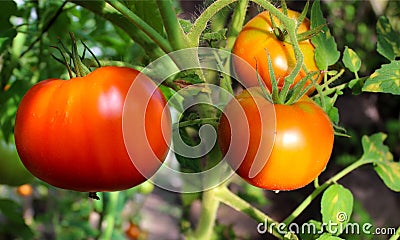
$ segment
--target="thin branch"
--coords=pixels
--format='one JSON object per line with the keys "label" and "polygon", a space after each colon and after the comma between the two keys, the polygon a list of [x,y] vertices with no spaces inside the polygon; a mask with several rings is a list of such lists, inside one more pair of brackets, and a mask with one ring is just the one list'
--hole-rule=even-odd
{"label": "thin branch", "polygon": [[21,53],[20,57],[22,57],[32,49],[36,43],[38,43],[42,37],[44,33],[46,33],[55,22],[60,15],[63,11],[63,9],[68,2],[68,0],[64,0],[64,1],[53,16],[46,24],[43,28],[40,34],[28,47],[25,51]]}

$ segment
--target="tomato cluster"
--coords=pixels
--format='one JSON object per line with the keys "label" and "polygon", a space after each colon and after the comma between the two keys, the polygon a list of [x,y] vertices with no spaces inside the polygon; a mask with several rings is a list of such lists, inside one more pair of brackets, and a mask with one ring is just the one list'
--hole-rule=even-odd
{"label": "tomato cluster", "polygon": [[[247,23],[239,34],[233,48],[233,66],[242,84],[247,88],[227,104],[221,117],[218,130],[219,144],[225,158],[238,175],[253,185],[262,188],[272,190],[293,190],[307,185],[323,171],[330,157],[333,148],[334,132],[332,124],[326,113],[314,102],[308,96],[314,91],[313,87],[299,100],[292,104],[279,104],[269,102],[264,94],[271,92],[272,88],[268,58],[269,56],[277,83],[278,90],[283,87],[284,80],[292,71],[296,63],[292,44],[284,37],[285,31],[280,28],[279,22],[276,18],[272,22],[269,12],[265,11],[257,15]],[[291,88],[311,72],[319,72],[314,57],[314,47],[309,39],[299,41],[300,50],[304,56],[304,66],[295,78]],[[309,20],[305,18],[298,27],[298,34],[311,30]],[[287,13],[290,18],[299,18],[300,14],[289,9]],[[260,87],[256,72],[266,84]],[[315,80],[316,85],[323,79],[320,73]],[[238,112],[243,112],[243,117],[239,119]],[[304,85],[312,84],[310,79]],[[268,89],[262,90],[265,85]]]}
{"label": "tomato cluster", "polygon": [[[220,120],[219,127],[219,142],[221,149],[229,163],[243,179],[255,186],[271,190],[293,190],[304,186],[309,183],[319,175],[325,167],[330,157],[333,145],[334,133],[330,120],[324,111],[314,102],[305,96],[293,105],[273,104],[266,99],[259,87],[245,90],[237,96],[235,100],[228,103]],[[245,117],[237,120],[239,111],[244,111]],[[248,130],[239,131],[236,129],[245,129],[248,125]],[[242,146],[248,146],[245,150]]]}
{"label": "tomato cluster", "polygon": [[[171,120],[163,94],[147,76],[137,80],[139,71],[124,67],[101,67],[83,77],[77,77],[70,80],[51,79],[38,83],[29,90],[22,100],[18,109],[15,125],[15,136],[17,149],[23,163],[33,175],[54,186],[67,189],[90,192],[123,190],[140,184],[157,171],[166,156],[171,132]],[[296,63],[292,45],[285,36],[285,30],[275,31],[280,22],[276,18],[272,21],[269,12],[262,12],[247,23],[239,34],[233,48],[233,66],[241,81],[247,88],[227,105],[221,117],[218,130],[219,144],[225,158],[241,177],[255,186],[273,190],[291,190],[305,186],[320,174],[329,160],[333,145],[334,131],[331,123],[325,112],[306,95],[291,105],[271,103],[264,94],[272,90],[268,57],[270,57],[278,89],[283,87],[285,77],[291,73]],[[314,57],[314,47],[309,39],[298,42],[305,60],[301,70],[294,80],[292,87],[311,72],[318,72]],[[303,33],[310,30],[309,19],[304,19],[299,26],[298,33]],[[124,115],[129,117],[129,123],[138,126],[128,133],[123,125]],[[256,73],[258,72],[269,91],[262,91]],[[301,15],[294,11],[288,10],[288,17],[297,18]],[[310,79],[305,84],[318,84],[323,76],[318,75],[314,83]],[[136,93],[127,98],[131,86],[135,83]],[[252,65],[251,69],[243,65]],[[307,95],[313,93],[311,88]],[[284,34],[277,36],[277,32]],[[244,114],[238,115],[241,110]]]}
{"label": "tomato cluster", "polygon": [[[147,176],[154,174],[166,156],[171,124],[170,116],[162,113],[167,103],[163,95],[150,78],[143,76],[137,81],[138,71],[124,67],[100,67],[84,77],[79,77],[68,80],[52,79],[40,82],[31,88],[22,99],[17,112],[15,126],[15,138],[17,149],[22,161],[26,167],[33,175],[46,182],[57,187],[79,191],[91,192],[120,190],[129,188],[144,182]],[[145,131],[133,133],[136,140],[150,145],[152,152],[135,149],[135,159],[131,159],[125,144],[122,123],[123,113],[131,115],[137,123],[146,121]],[[130,87],[135,82],[136,89],[140,94],[131,94],[129,99],[132,103],[124,104]],[[135,163],[142,162],[145,168],[138,169]],[[153,161],[155,155],[158,161]]]}

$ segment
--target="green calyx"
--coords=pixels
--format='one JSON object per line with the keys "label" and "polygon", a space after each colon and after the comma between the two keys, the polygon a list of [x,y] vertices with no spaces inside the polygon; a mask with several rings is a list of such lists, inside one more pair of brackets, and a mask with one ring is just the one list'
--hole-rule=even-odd
{"label": "green calyx", "polygon": [[[277,24],[274,19],[271,13],[269,13],[271,22],[273,29],[273,31],[277,39],[283,42],[290,44],[292,44],[291,40],[288,34],[288,31],[282,26]],[[308,40],[315,36],[319,34],[325,26],[325,24],[301,33],[297,33],[297,42],[300,42]],[[308,0],[303,10],[296,20],[297,24],[296,25],[296,32],[300,26],[304,21],[306,19],[306,15],[309,7],[309,2]],[[287,17],[288,15],[288,10],[285,1],[282,1],[282,6],[281,10]]]}
{"label": "green calyx", "polygon": [[[75,36],[72,32],[70,32],[70,36],[72,43],[72,49],[70,50],[65,46],[61,40],[59,42],[60,47],[58,46],[52,46],[50,47],[54,48],[59,51],[60,55],[61,55],[61,59],[53,54],[52,55],[53,58],[57,61],[61,63],[67,68],[70,78],[77,77],[81,77],[85,76],[91,72],[89,68],[82,62],[84,58],[84,56],[80,57],[78,51]],[[99,62],[95,57],[94,55],[86,45],[82,42],[84,46],[85,51],[88,50],[90,54],[94,57],[98,67],[100,67],[100,63]],[[72,69],[71,66],[70,67],[68,60],[72,60]]]}

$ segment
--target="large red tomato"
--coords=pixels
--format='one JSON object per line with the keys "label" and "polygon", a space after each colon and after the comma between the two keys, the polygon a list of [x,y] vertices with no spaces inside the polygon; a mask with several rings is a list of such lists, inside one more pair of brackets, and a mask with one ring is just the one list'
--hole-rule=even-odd
{"label": "large red tomato", "polygon": [[[259,87],[244,91],[236,97],[236,101],[229,102],[225,109],[219,123],[218,134],[220,147],[230,165],[235,169],[238,175],[253,185],[262,188],[272,190],[292,190],[305,186],[318,176],[324,169],[330,157],[333,146],[334,134],[333,128],[329,118],[323,110],[308,97],[304,97],[292,105],[273,104],[267,101],[262,95]],[[244,111],[245,118],[237,119],[238,113]],[[245,129],[247,125],[249,130],[238,130],[236,129]]]}
{"label": "large red tomato", "polygon": [[[170,134],[171,121],[169,113],[163,114],[166,102],[162,94],[150,78],[143,76],[137,78],[139,71],[123,67],[101,67],[84,77],[79,77],[68,80],[51,79],[40,82],[31,88],[22,99],[17,112],[15,127],[15,138],[17,149],[23,163],[30,172],[40,179],[54,186],[66,189],[90,192],[123,190],[139,184],[145,181],[147,177],[155,173],[166,156]],[[136,149],[135,158],[131,160],[124,142],[124,134],[122,125],[123,113],[134,117],[137,124],[145,121],[143,132],[132,133],[138,143],[146,143],[152,151]],[[128,91],[134,82],[137,94],[130,94],[129,101],[124,105]],[[141,163],[141,169],[136,168],[137,163]]]}
{"label": "large red tomato", "polygon": [[[270,55],[273,69],[276,78],[278,82],[278,87],[282,89],[284,82],[284,78],[291,73],[296,63],[292,45],[279,39],[274,33],[268,10],[259,14],[249,21],[243,28],[236,39],[232,52],[242,59],[234,57],[233,60],[234,68],[242,84],[246,87],[260,86],[256,74],[255,68],[270,91],[272,87],[269,71],[267,53]],[[300,49],[304,56],[304,66],[310,71],[319,71],[314,58],[314,47],[309,39],[299,42]],[[310,30],[310,24],[307,18],[299,25],[298,33],[302,33]],[[307,75],[303,68],[295,79],[294,84]],[[292,18],[298,18],[300,14],[292,10],[288,10],[288,16]],[[317,80],[318,84],[322,79],[322,74]],[[279,20],[274,18],[275,23],[279,25]],[[311,89],[308,93],[310,94],[313,90]],[[251,67],[247,66],[249,63]]]}

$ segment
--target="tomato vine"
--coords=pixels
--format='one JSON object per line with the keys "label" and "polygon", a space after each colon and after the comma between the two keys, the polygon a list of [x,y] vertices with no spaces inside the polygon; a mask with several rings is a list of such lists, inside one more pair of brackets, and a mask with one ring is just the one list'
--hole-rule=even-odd
{"label": "tomato vine", "polygon": [[[0,113],[11,117],[5,119],[2,114],[0,118],[5,137],[12,134],[12,120],[16,110],[15,101],[21,102],[22,93],[14,94],[15,88],[20,88],[18,80],[12,79],[10,72],[20,73],[19,66],[31,66],[24,61],[18,63],[17,59],[33,55],[36,44],[46,38],[46,34],[63,14],[79,6],[118,28],[123,39],[122,50],[133,56],[142,50],[141,59],[119,60],[107,59],[107,54],[100,54],[102,59],[79,58],[75,39],[71,53],[62,53],[63,58],[73,56],[75,76],[81,77],[89,74],[91,68],[103,66],[129,67],[155,76],[160,73],[144,66],[167,55],[171,57],[164,70],[185,68],[163,79],[154,79],[164,96],[170,100],[171,106],[183,111],[177,114],[178,121],[172,127],[174,132],[182,135],[183,142],[191,148],[201,144],[203,127],[208,125],[217,133],[221,117],[225,114],[223,110],[230,100],[234,101],[233,94],[242,87],[236,87],[236,80],[226,73],[215,73],[222,69],[232,71],[233,59],[215,53],[199,59],[197,55],[173,55],[174,52],[206,46],[231,52],[244,25],[250,4],[255,4],[267,12],[273,27],[273,34],[285,44],[289,44],[294,58],[294,63],[288,75],[284,77],[282,86],[278,86],[282,76],[274,74],[272,48],[265,51],[268,67],[272,85],[270,90],[265,88],[261,78],[257,79],[266,100],[277,106],[297,106],[312,88],[316,90],[310,101],[317,103],[330,118],[337,136],[350,136],[339,124],[339,117],[335,102],[346,91],[360,92],[400,93],[399,75],[392,76],[399,65],[400,45],[396,39],[398,35],[386,18],[380,18],[378,22],[378,52],[389,61],[369,76],[364,76],[360,73],[361,61],[356,52],[348,47],[343,50],[342,65],[339,61],[340,53],[320,9],[320,1],[314,1],[310,11],[308,1],[297,18],[290,17],[290,10],[283,0],[279,7],[267,0],[220,0],[210,3],[193,22],[184,21],[177,16],[176,7],[172,1],[159,0],[149,1],[154,8],[156,24],[142,15],[134,2],[114,0],[90,1],[71,0],[65,1],[57,8],[50,21],[41,28],[37,37],[22,51],[6,51],[2,56],[12,64],[1,66],[10,71],[0,69],[2,79],[0,101],[7,103],[0,107]],[[338,183],[351,172],[365,165],[371,165],[389,189],[398,192],[400,166],[384,143],[386,134],[379,133],[362,139],[363,155],[321,184],[317,176],[314,181],[314,190],[282,221],[277,221],[238,195],[230,188],[232,179],[222,181],[218,186],[202,191],[193,198],[201,200],[201,211],[196,225],[183,233],[187,239],[211,239],[217,226],[217,213],[222,203],[249,216],[256,221],[272,223],[268,233],[280,239],[297,239],[301,237],[288,228],[320,195],[327,196],[331,190],[337,194],[341,201],[353,201],[344,187]],[[97,232],[92,234],[99,239],[110,239],[114,237],[115,229],[120,227],[117,217],[121,209],[121,203],[127,203],[125,192],[100,193],[101,200],[93,204],[93,208],[100,217]],[[220,145],[214,145],[208,153],[199,157],[192,157],[176,152],[175,156],[184,174],[191,174],[204,171],[219,164],[225,158]],[[315,46],[315,61],[319,69],[314,71],[307,68],[309,57],[303,53],[300,45],[305,39]],[[28,148],[35,140],[17,144],[26,163],[30,159],[23,154],[24,149],[44,149],[45,142]],[[19,142],[25,139],[19,134],[35,131],[39,127],[33,123],[30,131],[21,131],[21,119],[17,118],[16,136]],[[308,12],[311,13],[311,30],[301,33],[297,32]],[[229,15],[216,31],[210,27],[214,19],[221,16],[229,8]],[[201,68],[209,57],[216,61],[217,71]],[[329,206],[321,200],[321,209],[328,209],[332,212],[342,210],[336,206]],[[341,236],[324,230],[319,239],[327,236],[334,240]],[[207,187],[214,179],[194,178],[199,180]],[[0,40],[0,47],[9,39],[13,40],[14,36],[6,36]],[[327,211],[321,211],[323,219],[334,218]],[[355,79],[345,82],[347,69]],[[72,129],[53,141],[62,144],[60,139],[66,137]],[[31,76],[30,83],[37,83],[40,75]],[[101,37],[87,38],[85,42],[100,41]],[[396,230],[391,239],[398,239],[400,229]],[[217,93],[213,91],[215,85],[225,90]],[[130,44],[135,46],[131,53],[125,49]],[[261,62],[256,62],[255,73],[261,68]],[[185,66],[189,62],[195,69],[186,70]],[[310,108],[302,106],[303,113],[310,113]],[[106,188],[105,191],[125,189],[125,185],[121,188]],[[197,101],[202,103],[191,107],[191,101]],[[352,211],[345,208],[344,213],[350,216]],[[81,31],[80,36],[91,35]],[[73,190],[80,190],[79,186],[74,186]],[[74,12],[78,21],[81,16]],[[114,172],[121,174],[125,171],[120,170]],[[305,76],[295,79],[304,72]],[[109,134],[108,138],[112,138],[115,134]],[[321,74],[324,79],[319,83]],[[43,151],[40,156],[47,156]],[[100,176],[104,171],[98,170]],[[310,121],[309,126],[316,121]],[[57,175],[63,175],[61,170]]]}

